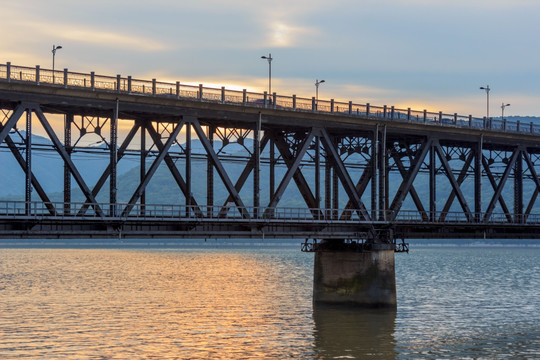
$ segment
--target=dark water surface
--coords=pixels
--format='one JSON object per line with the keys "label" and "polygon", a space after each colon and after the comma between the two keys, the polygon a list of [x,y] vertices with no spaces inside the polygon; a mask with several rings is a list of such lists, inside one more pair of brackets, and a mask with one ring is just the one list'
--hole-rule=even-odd
{"label": "dark water surface", "polygon": [[407,254],[396,254],[398,310],[356,310],[312,305],[313,255],[301,253],[298,249],[234,249],[118,250],[0,249],[0,359],[254,359],[370,359],[437,359],[441,358],[524,359],[540,358],[540,247],[420,247]]}

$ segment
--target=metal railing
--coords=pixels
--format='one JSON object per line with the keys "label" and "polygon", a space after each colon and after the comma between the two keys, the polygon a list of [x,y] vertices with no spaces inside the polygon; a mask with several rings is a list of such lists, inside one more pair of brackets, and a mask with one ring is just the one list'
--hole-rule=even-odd
{"label": "metal railing", "polygon": [[[182,220],[213,221],[237,221],[241,222],[262,221],[297,222],[301,221],[310,222],[341,223],[366,223],[359,210],[347,209],[301,208],[277,207],[272,209],[248,206],[244,208],[239,208],[232,203],[225,206],[208,206],[204,205],[192,206],[173,204],[138,204],[130,205],[126,203],[111,204],[107,203],[90,204],[86,203],[43,202],[37,201],[28,202],[22,201],[0,201],[0,218],[7,219],[31,218],[46,219],[100,219],[107,218],[117,220],[144,220],[177,221]],[[485,221],[485,213],[472,213],[470,219],[462,212],[445,212],[439,211],[422,213],[412,210],[401,210],[395,218],[394,223],[451,224],[478,224],[482,223],[497,224],[540,224],[540,214],[520,215],[500,213],[492,213],[489,218]],[[385,222],[392,217],[392,211],[386,211],[383,219],[373,219],[373,222]]]}
{"label": "metal railing", "polygon": [[178,82],[174,83],[159,82],[155,79],[149,80],[134,79],[130,76],[109,76],[71,72],[67,69],[53,71],[49,69],[41,69],[40,66],[32,67],[16,66],[9,63],[0,64],[0,81],[17,82],[30,82],[40,85],[55,86],[69,88],[85,88],[93,90],[123,93],[150,96],[162,96],[179,99],[185,99],[209,102],[233,104],[256,107],[273,108],[294,111],[310,112],[376,119],[387,121],[402,121],[442,126],[483,129],[495,131],[532,134],[540,134],[540,124],[513,122],[504,119],[482,118],[437,112],[420,111],[409,109],[399,109],[392,106],[375,106],[368,104],[359,104],[351,102],[337,102],[333,100],[317,100],[313,98],[300,98],[295,95],[287,96],[263,93],[263,94],[244,91],[228,90],[224,87],[216,88],[189,85]]}

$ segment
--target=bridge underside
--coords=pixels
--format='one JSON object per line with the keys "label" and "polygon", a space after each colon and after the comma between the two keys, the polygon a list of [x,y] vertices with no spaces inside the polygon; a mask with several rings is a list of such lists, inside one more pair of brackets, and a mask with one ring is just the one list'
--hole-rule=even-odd
{"label": "bridge underside", "polygon": [[[326,114],[233,104],[226,102],[137,95],[118,92],[0,82],[0,151],[14,163],[3,162],[0,167],[3,172],[13,172],[15,163],[21,179],[12,183],[12,196],[0,199],[0,238],[259,238],[358,239],[391,245],[399,238],[538,238],[540,233],[540,206],[537,202],[540,186],[537,170],[540,165],[540,138],[533,134],[519,134],[496,130],[462,128],[441,123],[423,124],[339,113]],[[162,172],[168,175],[167,200],[155,200],[165,191],[156,180]],[[39,159],[54,157],[59,165],[55,168],[39,169]],[[61,186],[52,192],[39,180],[52,175]],[[89,157],[102,159],[100,165],[88,172],[85,160]],[[134,164],[131,171],[120,172],[120,166],[130,161]],[[35,141],[35,133],[44,134],[46,141]]]}

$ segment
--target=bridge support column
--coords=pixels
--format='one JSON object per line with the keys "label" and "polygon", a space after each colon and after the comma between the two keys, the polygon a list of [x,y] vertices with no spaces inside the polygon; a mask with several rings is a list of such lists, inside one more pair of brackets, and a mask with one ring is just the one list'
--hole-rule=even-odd
{"label": "bridge support column", "polygon": [[363,252],[347,251],[316,251],[314,263],[314,289],[313,300],[317,303],[347,304],[364,307],[397,307],[396,296],[394,250],[376,250]]}

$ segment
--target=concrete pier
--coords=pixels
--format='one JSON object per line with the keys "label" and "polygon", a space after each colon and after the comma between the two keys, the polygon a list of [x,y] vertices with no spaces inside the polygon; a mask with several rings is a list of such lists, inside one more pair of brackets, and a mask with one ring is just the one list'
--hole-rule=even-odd
{"label": "concrete pier", "polygon": [[314,302],[319,303],[347,304],[366,307],[397,307],[395,273],[394,250],[376,250],[364,252],[340,251],[333,251],[316,251],[314,263]]}

